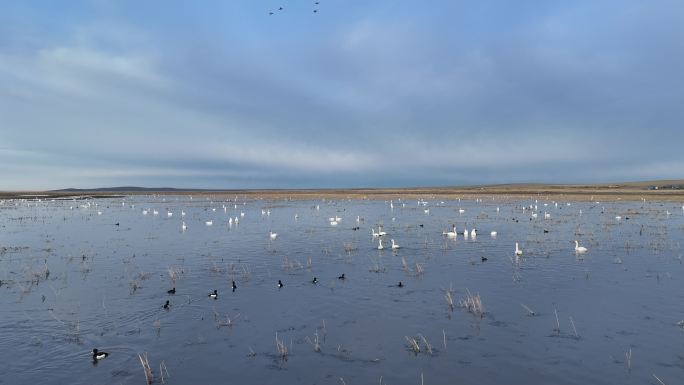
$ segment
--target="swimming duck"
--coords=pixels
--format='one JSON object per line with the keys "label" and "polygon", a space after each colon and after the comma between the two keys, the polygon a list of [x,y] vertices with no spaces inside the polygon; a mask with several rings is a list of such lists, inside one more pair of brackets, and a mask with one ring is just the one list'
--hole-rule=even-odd
{"label": "swimming duck", "polygon": [[175,294],[176,292],[176,291],[175,287],[167,291],[168,294]]}
{"label": "swimming duck", "polygon": [[340,280],[345,280],[346,278],[344,272],[342,275],[337,278]]}
{"label": "swimming duck", "polygon": [[211,292],[208,296],[209,297],[213,299],[217,299],[217,290],[215,289],[212,294]]}
{"label": "swimming duck", "polygon": [[397,286],[398,287],[404,287],[403,283],[400,281]]}
{"label": "swimming duck", "polygon": [[237,286],[234,280],[232,282],[232,289],[234,292],[237,288]]}
{"label": "swimming duck", "polygon": [[312,284],[317,284],[318,282],[318,281],[316,277],[314,277],[312,281],[311,280]]}
{"label": "swimming duck", "polygon": [[99,349],[93,349],[93,355],[92,353],[93,360],[97,361],[105,358],[110,354],[106,352],[101,352],[97,350]]}
{"label": "swimming duck", "polygon": [[166,300],[166,302],[163,306],[163,308],[167,310],[170,309],[170,301],[168,300]]}
{"label": "swimming duck", "polygon": [[282,280],[279,280],[277,286],[279,289],[283,287],[284,286],[282,282],[280,281]]}
{"label": "swimming duck", "polygon": [[481,260],[483,262],[488,260],[488,258],[484,256],[483,256],[482,255]]}

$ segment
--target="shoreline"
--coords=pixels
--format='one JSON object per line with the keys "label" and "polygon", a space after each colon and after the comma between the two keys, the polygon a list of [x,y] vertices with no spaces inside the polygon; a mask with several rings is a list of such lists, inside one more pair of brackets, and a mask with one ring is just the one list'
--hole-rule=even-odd
{"label": "shoreline", "polygon": [[616,201],[620,200],[631,201],[647,200],[666,201],[684,201],[684,189],[648,189],[652,182],[637,182],[628,184],[580,185],[527,184],[457,187],[378,188],[322,189],[261,189],[239,190],[185,190],[151,189],[124,191],[71,190],[67,191],[0,191],[0,199],[81,199],[118,198],[134,195],[180,195],[240,197],[250,198],[306,200],[311,199],[384,199],[439,198],[446,199],[493,198],[518,200],[525,199],[536,199],[578,201]]}

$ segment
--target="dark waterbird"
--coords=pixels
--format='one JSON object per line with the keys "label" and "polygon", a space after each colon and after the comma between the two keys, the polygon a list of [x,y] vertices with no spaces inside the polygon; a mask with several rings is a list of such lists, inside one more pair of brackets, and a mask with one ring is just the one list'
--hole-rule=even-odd
{"label": "dark waterbird", "polygon": [[234,292],[237,288],[237,286],[234,280],[232,282],[232,291]]}
{"label": "dark waterbird", "polygon": [[312,281],[311,280],[312,284],[317,284],[318,282],[318,281],[316,277],[314,277]]}
{"label": "dark waterbird", "polygon": [[211,292],[208,296],[209,297],[213,299],[217,299],[217,290],[215,289],[212,294]]}
{"label": "dark waterbird", "polygon": [[100,352],[98,349],[94,348],[93,351],[92,357],[95,362],[96,362],[105,358],[110,354],[106,352]]}
{"label": "dark waterbird", "polygon": [[163,308],[167,310],[170,309],[170,301],[168,300],[166,300],[165,305],[164,303]]}
{"label": "dark waterbird", "polygon": [[346,278],[344,272],[342,275],[337,278],[340,280],[345,280]]}
{"label": "dark waterbird", "polygon": [[280,281],[282,280],[279,280],[277,286],[279,289],[283,287],[284,286],[282,282]]}
{"label": "dark waterbird", "polygon": [[168,294],[175,294],[176,292],[176,291],[175,287],[167,291]]}

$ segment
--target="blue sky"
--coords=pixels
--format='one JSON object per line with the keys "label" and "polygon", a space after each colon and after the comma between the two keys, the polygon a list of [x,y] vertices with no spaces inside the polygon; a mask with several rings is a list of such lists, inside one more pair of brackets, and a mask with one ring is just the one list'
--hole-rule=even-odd
{"label": "blue sky", "polygon": [[385,187],[522,182],[597,182],[683,177],[684,99],[684,1],[365,1],[343,0],[296,1],[54,1],[5,1],[0,20],[0,190],[128,185],[212,188]]}

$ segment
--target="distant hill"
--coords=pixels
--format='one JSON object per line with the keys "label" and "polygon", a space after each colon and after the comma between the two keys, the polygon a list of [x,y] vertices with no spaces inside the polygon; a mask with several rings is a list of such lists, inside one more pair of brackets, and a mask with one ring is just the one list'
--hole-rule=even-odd
{"label": "distant hill", "polygon": [[146,187],[130,186],[119,186],[115,187],[107,187],[87,189],[71,188],[62,189],[56,190],[51,190],[48,192],[63,193],[79,193],[102,192],[163,192],[186,191],[210,191],[212,190],[198,189],[182,189],[167,187],[154,187],[150,188]]}

